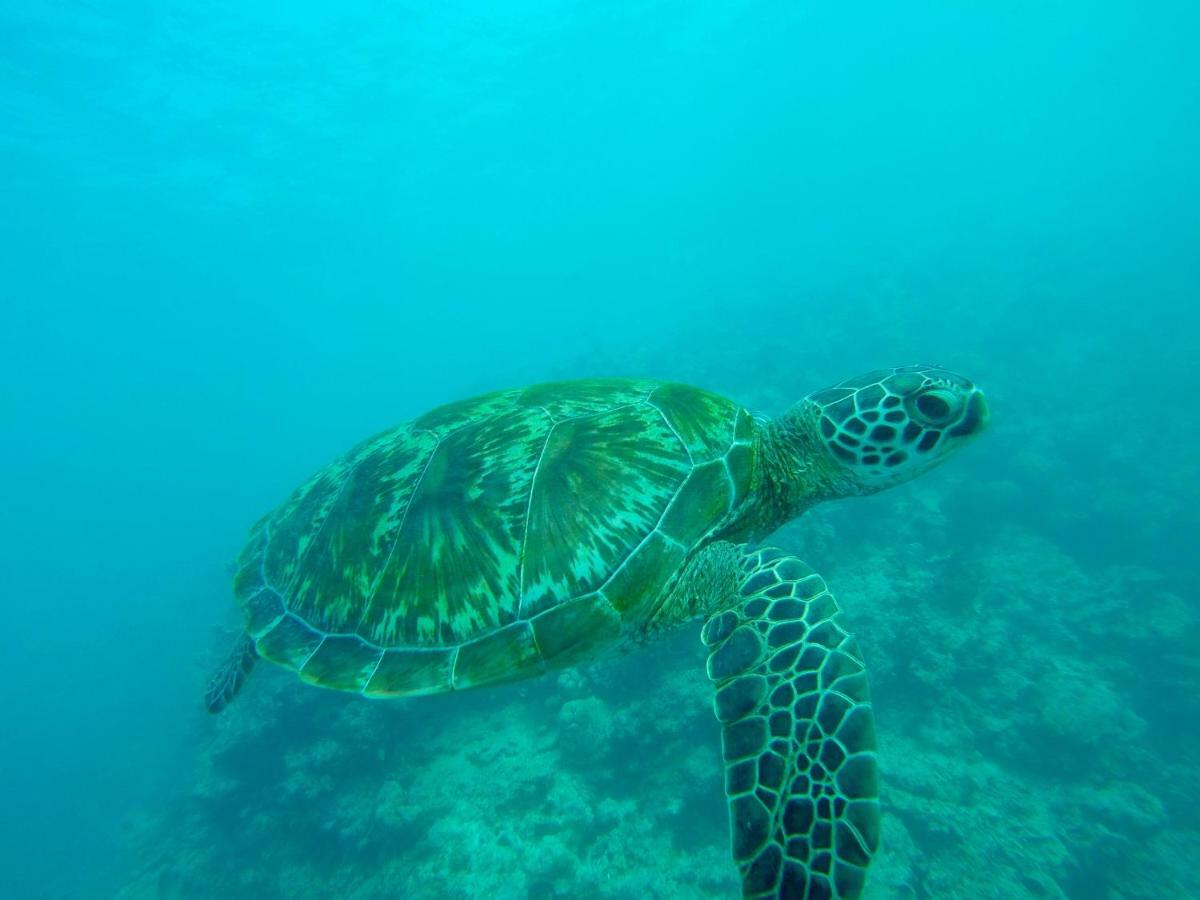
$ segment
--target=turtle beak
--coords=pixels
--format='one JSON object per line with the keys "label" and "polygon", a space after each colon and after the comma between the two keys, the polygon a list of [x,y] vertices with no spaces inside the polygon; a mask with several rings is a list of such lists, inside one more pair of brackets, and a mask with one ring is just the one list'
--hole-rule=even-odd
{"label": "turtle beak", "polygon": [[990,411],[983,392],[976,388],[972,392],[968,402],[967,410],[962,420],[948,433],[953,437],[966,437],[978,434],[986,427],[990,418]]}

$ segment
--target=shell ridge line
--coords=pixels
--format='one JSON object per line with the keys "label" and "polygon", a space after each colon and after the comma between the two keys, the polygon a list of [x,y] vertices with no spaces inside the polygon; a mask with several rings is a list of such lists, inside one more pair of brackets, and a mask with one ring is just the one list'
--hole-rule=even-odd
{"label": "shell ridge line", "polygon": [[[308,654],[303,663],[297,666],[296,670],[298,673],[303,671],[304,668],[313,657],[321,648],[329,637],[323,634],[316,647]],[[292,616],[299,621],[304,622],[304,620],[297,616]],[[306,621],[304,624],[307,625]]]}
{"label": "shell ridge line", "polygon": [[657,411],[667,427],[680,443],[683,447],[688,457],[689,463],[694,470],[696,464],[692,452],[686,441],[685,442],[671,422],[662,408],[652,402],[653,391],[646,397],[646,403]]}
{"label": "shell ridge line", "polygon": [[635,402],[619,404],[619,405],[591,411],[571,416],[565,416],[561,418],[554,419],[555,425],[571,421],[575,421],[604,415],[624,409],[635,408],[639,407],[645,403],[645,398]]}
{"label": "shell ridge line", "polygon": [[648,398],[644,397],[635,402],[620,404],[616,406],[557,418],[544,406],[537,406],[551,417],[552,425],[543,444],[531,483],[526,513],[523,525],[524,531],[520,550],[518,607],[516,621],[522,621],[525,589],[524,581],[525,567],[525,551],[534,489],[538,472],[552,432],[560,424],[583,420],[608,414],[624,409],[637,408],[644,404]]}
{"label": "shell ridge line", "polygon": [[358,693],[365,696],[365,692],[378,671],[386,654],[386,650],[381,648],[380,654],[371,670],[370,675],[364,679],[362,687]]}
{"label": "shell ridge line", "polygon": [[[730,511],[728,516],[732,516],[736,509],[736,486],[734,476],[729,464],[727,451],[725,455],[721,457],[721,461],[727,476],[727,490],[729,498],[729,507]],[[730,450],[733,450],[731,445]]]}
{"label": "shell ridge line", "polygon": [[525,516],[523,521],[522,536],[519,554],[518,602],[516,621],[523,621],[523,609],[525,594],[525,566],[530,518],[534,493],[540,468],[552,435],[558,424],[544,407],[539,407],[549,415],[552,423],[546,434],[542,444],[531,480]]}
{"label": "shell ridge line", "polygon": [[[612,570],[609,576],[596,590],[602,593],[633,558],[649,541],[656,534],[666,542],[680,543],[669,538],[666,533],[661,531],[661,526],[671,508],[674,504],[680,493],[685,476],[681,481],[670,501],[665,504],[663,511],[655,525],[637,545],[624,557],[619,566]],[[670,588],[677,582],[681,574],[686,568],[692,557],[696,548],[694,544],[691,548],[685,548],[685,556],[677,570],[663,586],[662,594],[668,593]]]}
{"label": "shell ridge line", "polygon": [[[609,573],[609,577],[591,591],[568,598],[570,600],[577,600],[593,592],[602,594],[603,588],[611,582],[615,576],[659,528],[666,515],[667,511],[680,491],[678,487],[654,527],[633,549],[623,557],[619,565]],[[613,407],[573,417],[572,420],[604,415],[624,409],[633,409],[648,405],[660,412],[649,400],[657,387],[649,391],[636,402],[623,404]],[[680,488],[687,476],[680,481]],[[660,532],[660,536],[666,538],[666,535]],[[610,601],[609,606],[616,612]]]}
{"label": "shell ridge line", "polygon": [[435,434],[437,442],[428,457],[415,484],[406,504],[388,553],[376,576],[370,592],[364,601],[362,611],[354,629],[356,633],[361,626],[372,604],[382,579],[393,557],[410,510],[412,505],[412,500],[419,490],[429,466],[441,447],[444,439],[459,429],[455,429],[444,436],[439,435],[435,432],[422,432],[429,434]]}

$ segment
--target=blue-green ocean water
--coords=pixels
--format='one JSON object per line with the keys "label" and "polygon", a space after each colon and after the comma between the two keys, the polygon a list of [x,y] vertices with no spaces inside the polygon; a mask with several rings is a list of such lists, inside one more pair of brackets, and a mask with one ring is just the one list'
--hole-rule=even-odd
{"label": "blue-green ocean water", "polygon": [[938,471],[884,495],[820,508],[774,537],[827,575],[870,659],[885,781],[883,846],[870,882],[870,897],[1200,897],[1200,699],[1196,330],[1200,320],[1200,13],[1188,2],[894,3],[270,2],[0,1],[0,591],[3,712],[0,895],[8,897],[734,897],[718,744],[695,628],[635,656],[492,691],[384,705],[311,689],[263,663],[227,714],[207,717],[199,694],[236,628],[226,571],[250,524],[347,445],[442,402],[513,384],[602,374],[654,376],[702,384],[769,415],[832,381],[878,366],[931,361],[967,373],[988,391],[994,421],[986,436]]}

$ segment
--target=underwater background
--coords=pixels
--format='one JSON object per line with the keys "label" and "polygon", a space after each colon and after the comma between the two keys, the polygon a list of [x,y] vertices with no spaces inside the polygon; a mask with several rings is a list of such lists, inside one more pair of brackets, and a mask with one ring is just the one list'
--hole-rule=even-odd
{"label": "underwater background", "polygon": [[1200,533],[1196,358],[1200,269],[1200,6],[1186,2],[861,3],[506,2],[0,1],[0,472],[1,699],[0,897],[732,897],[740,890],[729,852],[719,743],[697,626],[631,656],[488,691],[381,704],[311,688],[265,663],[220,718],[202,711],[202,686],[238,631],[227,571],[251,524],[348,445],[443,402],[522,383],[597,375],[651,376],[700,384],[771,415],[813,390],[870,368],[928,361],[965,373],[988,391],[993,425],[977,444],[925,478],[877,496],[819,507],[772,538],[826,575],[868,657],[880,736],[885,829],[868,897],[1200,897]]}

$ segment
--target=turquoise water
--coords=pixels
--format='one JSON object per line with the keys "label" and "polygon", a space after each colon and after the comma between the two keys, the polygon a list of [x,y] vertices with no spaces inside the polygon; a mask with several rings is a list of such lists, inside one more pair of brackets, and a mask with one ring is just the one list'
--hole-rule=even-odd
{"label": "turquoise water", "polygon": [[703,385],[768,415],[832,381],[884,365],[931,361],[968,374],[988,391],[993,423],[985,437],[929,476],[879,496],[818,508],[772,538],[821,570],[842,602],[870,663],[883,768],[884,834],[868,897],[1200,897],[1200,644],[1195,347],[1200,277],[1200,16],[1190,3],[817,4],[116,2],[0,3],[0,413],[5,501],[0,519],[5,801],[0,807],[0,895],[16,897],[736,897],[721,784],[720,745],[696,627],[620,660],[491,691],[384,704],[311,689],[264,663],[225,715],[206,716],[199,695],[236,630],[227,569],[251,524],[314,470],[361,438],[446,401],[520,383],[605,374],[661,377]]}

